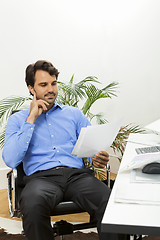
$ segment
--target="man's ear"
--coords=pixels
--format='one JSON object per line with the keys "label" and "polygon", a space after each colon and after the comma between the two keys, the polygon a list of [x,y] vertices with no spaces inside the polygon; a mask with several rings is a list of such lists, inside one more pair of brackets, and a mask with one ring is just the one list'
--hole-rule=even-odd
{"label": "man's ear", "polygon": [[30,85],[28,85],[28,88],[32,96],[33,94],[34,96],[34,92],[35,92],[33,87]]}

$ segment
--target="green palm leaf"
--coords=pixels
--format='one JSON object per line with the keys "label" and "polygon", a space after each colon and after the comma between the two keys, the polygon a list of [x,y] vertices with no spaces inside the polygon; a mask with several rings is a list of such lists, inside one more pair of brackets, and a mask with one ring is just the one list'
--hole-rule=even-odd
{"label": "green palm leaf", "polygon": [[83,106],[82,110],[85,115],[89,110],[93,104],[95,102],[99,99],[104,98],[112,98],[112,96],[116,96],[115,92],[118,84],[117,82],[112,82],[114,83],[111,83],[105,87],[101,89],[98,88],[93,85],[92,84],[87,86],[85,90],[87,97],[86,101]]}
{"label": "green palm leaf", "polygon": [[99,83],[99,82],[96,77],[92,76],[90,76],[84,79],[77,83],[74,83],[74,76],[73,74],[69,82],[68,83],[60,82],[60,81],[58,82],[59,86],[59,94],[58,98],[57,98],[60,103],[68,104],[69,105],[73,105],[69,102],[73,102],[74,104],[74,106],[76,106],[75,103],[86,98],[86,89],[88,85],[88,84],[95,83]]}
{"label": "green palm leaf", "polygon": [[129,136],[130,133],[145,133],[145,130],[140,128],[140,127],[136,125],[137,126],[131,126],[131,124],[128,124],[128,125],[121,127],[121,128],[116,137],[116,138],[113,143],[111,147],[114,151],[115,152],[120,152],[121,156],[120,158],[119,156],[119,160],[121,160],[122,157],[126,146],[127,140]]}
{"label": "green palm leaf", "polygon": [[3,130],[1,130],[0,137],[0,148],[2,149],[4,145],[5,134],[6,128],[6,123],[3,127]]}
{"label": "green palm leaf", "polygon": [[117,82],[113,82],[109,84],[105,87],[103,89],[102,87],[102,92],[105,92],[106,93],[106,97],[112,98],[110,97],[114,96],[117,97],[116,90],[117,92],[117,86],[120,84]]}
{"label": "green palm leaf", "polygon": [[86,115],[87,115],[87,116],[90,120],[90,121],[95,118],[96,118],[97,125],[98,124],[104,124],[108,122],[104,117],[103,114],[104,113],[92,114],[89,110]]}
{"label": "green palm leaf", "polygon": [[6,120],[7,122],[8,117],[11,115],[12,111],[17,109],[21,107],[27,100],[31,100],[30,99],[29,97],[24,97],[13,96],[0,100],[0,120],[1,126]]}

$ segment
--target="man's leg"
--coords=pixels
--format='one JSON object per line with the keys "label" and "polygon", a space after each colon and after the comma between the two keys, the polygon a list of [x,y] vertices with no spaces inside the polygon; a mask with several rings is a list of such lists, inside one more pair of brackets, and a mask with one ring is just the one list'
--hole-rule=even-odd
{"label": "man's leg", "polygon": [[75,202],[88,212],[90,214],[96,217],[97,221],[97,227],[100,239],[110,240],[114,239],[114,240],[118,239],[118,235],[116,234],[108,234],[104,236],[101,232],[101,222],[111,191],[104,183],[100,181],[91,174],[90,175],[89,171],[89,169],[87,174],[86,170],[73,170],[72,174],[69,177],[68,185],[66,189],[65,198],[73,200]]}
{"label": "man's leg", "polygon": [[44,177],[45,178],[35,178],[30,180],[26,185],[22,192],[20,201],[21,211],[23,215],[23,223],[24,231],[26,235],[29,240],[52,240],[54,239],[53,234],[53,232],[50,221],[50,217],[51,213],[56,205],[61,201],[63,197],[63,193],[60,187],[52,182],[48,181],[48,179]]}

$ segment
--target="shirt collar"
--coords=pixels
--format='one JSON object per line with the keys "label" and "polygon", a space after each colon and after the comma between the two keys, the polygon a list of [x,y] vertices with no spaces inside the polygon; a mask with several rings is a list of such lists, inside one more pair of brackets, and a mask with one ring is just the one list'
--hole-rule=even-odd
{"label": "shirt collar", "polygon": [[48,111],[53,111],[57,108],[58,108],[62,109],[62,105],[58,103],[57,102],[56,100],[54,103],[54,106]]}

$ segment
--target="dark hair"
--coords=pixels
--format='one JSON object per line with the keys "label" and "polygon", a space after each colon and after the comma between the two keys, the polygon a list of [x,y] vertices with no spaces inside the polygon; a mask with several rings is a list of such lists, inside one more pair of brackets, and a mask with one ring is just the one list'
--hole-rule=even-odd
{"label": "dark hair", "polygon": [[51,76],[55,75],[57,80],[58,76],[59,73],[58,70],[52,65],[53,64],[49,62],[44,60],[40,60],[38,61],[34,64],[30,64],[26,69],[26,74],[25,81],[28,87],[29,85],[33,87],[34,87],[35,79],[35,74],[37,70],[42,70],[48,72]]}

